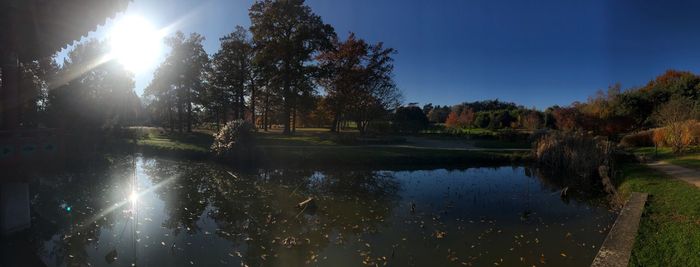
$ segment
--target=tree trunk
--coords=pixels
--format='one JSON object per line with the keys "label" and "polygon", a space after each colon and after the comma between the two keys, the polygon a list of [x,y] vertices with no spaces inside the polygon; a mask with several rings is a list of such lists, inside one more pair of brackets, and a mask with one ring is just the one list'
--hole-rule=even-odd
{"label": "tree trunk", "polygon": [[284,100],[284,111],[283,109],[284,115],[284,127],[283,134],[287,134],[287,135],[291,134],[291,129],[290,125],[291,119],[291,113],[292,103],[290,89],[289,84],[286,80],[285,84],[284,91],[283,89],[285,99]]}
{"label": "tree trunk", "polygon": [[238,118],[239,117],[237,105],[237,99],[238,99],[236,95],[237,93],[234,89],[233,92],[233,96],[231,104],[231,109],[233,113],[233,118],[234,120]]}
{"label": "tree trunk", "polygon": [[251,88],[250,86],[251,94],[250,102],[251,116],[251,122],[256,130],[257,132],[256,121],[255,107],[256,95],[256,91],[255,86],[254,79],[251,79]]}
{"label": "tree trunk", "polygon": [[240,116],[239,119],[245,120],[245,106],[244,93],[242,88],[241,91],[239,93],[239,112]]}
{"label": "tree trunk", "polygon": [[265,93],[265,98],[263,110],[263,125],[264,131],[268,131],[268,126],[269,100],[269,93]]}
{"label": "tree trunk", "polygon": [[192,105],[191,101],[188,101],[187,104],[187,132],[192,132]]}
{"label": "tree trunk", "polygon": [[283,134],[287,134],[287,135],[291,134],[290,122],[291,120],[291,109],[288,104],[285,104],[284,107],[284,125]]}
{"label": "tree trunk", "polygon": [[339,126],[340,120],[340,116],[339,112],[336,112],[333,117],[333,120],[331,124],[331,132],[340,132]]}
{"label": "tree trunk", "polygon": [[174,130],[174,124],[173,111],[171,106],[169,104],[168,106],[168,118],[169,120],[170,132],[173,132]]}
{"label": "tree trunk", "polygon": [[297,109],[295,107],[292,111],[292,133],[295,133],[296,129],[296,123],[297,111],[296,113]]}
{"label": "tree trunk", "polygon": [[178,128],[180,133],[184,132],[183,131],[183,110],[184,108],[181,102],[178,107]]}

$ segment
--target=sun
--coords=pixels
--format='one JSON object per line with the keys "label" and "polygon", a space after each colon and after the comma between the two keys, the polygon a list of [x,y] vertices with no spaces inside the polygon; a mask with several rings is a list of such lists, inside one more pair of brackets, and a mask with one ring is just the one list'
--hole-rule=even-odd
{"label": "sun", "polygon": [[160,31],[153,26],[149,21],[139,16],[127,16],[116,22],[109,36],[111,47],[111,57],[117,60],[127,69],[135,73],[153,66],[158,58],[161,50],[161,45],[163,36]]}

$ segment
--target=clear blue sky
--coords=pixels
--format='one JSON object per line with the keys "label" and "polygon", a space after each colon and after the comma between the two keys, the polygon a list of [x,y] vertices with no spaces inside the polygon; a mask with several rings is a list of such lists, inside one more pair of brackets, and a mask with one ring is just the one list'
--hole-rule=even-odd
{"label": "clear blue sky", "polygon": [[[700,72],[700,1],[582,1],[548,0],[544,1],[500,0],[469,1],[361,0],[343,1],[307,0],[307,4],[343,37],[350,31],[372,42],[383,41],[386,45],[397,49],[395,79],[405,95],[405,102],[448,104],[495,98],[541,108],[556,104],[565,105],[577,100],[584,100],[597,91],[619,81],[625,88],[642,85],[668,68]],[[253,1],[215,0],[204,1],[182,0],[134,0],[126,14],[139,14],[161,27],[178,22],[174,27],[186,33],[195,31],[206,36],[205,48],[210,55],[218,49],[218,38],[233,30],[235,25],[250,26],[247,11]],[[136,90],[140,94],[152,77],[152,69],[137,75]],[[91,35],[101,39],[109,24]]]}

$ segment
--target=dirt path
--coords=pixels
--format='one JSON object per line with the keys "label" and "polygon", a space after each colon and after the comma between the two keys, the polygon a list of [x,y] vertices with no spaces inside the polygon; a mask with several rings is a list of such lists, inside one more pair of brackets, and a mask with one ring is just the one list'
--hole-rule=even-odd
{"label": "dirt path", "polygon": [[680,179],[696,186],[700,188],[700,171],[687,168],[671,164],[667,162],[663,161],[657,161],[659,162],[649,163],[647,165],[657,170],[659,170],[675,178]]}

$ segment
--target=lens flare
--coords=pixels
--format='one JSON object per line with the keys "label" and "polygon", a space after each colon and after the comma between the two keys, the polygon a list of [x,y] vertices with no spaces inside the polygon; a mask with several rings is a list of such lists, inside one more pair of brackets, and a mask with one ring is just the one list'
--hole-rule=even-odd
{"label": "lens flare", "polygon": [[138,197],[139,197],[137,192],[136,191],[132,191],[130,195],[129,196],[129,201],[133,204],[137,203],[138,199]]}

